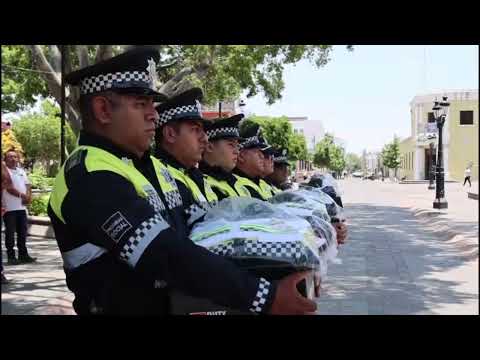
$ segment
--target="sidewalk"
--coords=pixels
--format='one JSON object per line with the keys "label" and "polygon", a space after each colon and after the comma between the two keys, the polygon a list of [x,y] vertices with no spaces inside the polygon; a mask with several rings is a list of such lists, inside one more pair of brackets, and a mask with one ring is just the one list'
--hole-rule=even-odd
{"label": "sidewalk", "polygon": [[[66,288],[65,275],[62,266],[62,260],[55,240],[29,236],[27,240],[27,246],[31,256],[38,258],[36,263],[11,266],[4,262],[4,271],[6,276],[12,283],[2,286],[2,290],[1,311],[2,315],[70,315],[75,314],[72,308],[73,294]],[[2,259],[6,259],[5,252]]]}

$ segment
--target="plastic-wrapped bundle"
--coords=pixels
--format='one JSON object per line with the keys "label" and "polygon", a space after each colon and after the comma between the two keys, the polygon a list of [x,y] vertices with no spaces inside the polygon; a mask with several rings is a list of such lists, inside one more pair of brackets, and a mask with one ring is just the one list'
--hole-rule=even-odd
{"label": "plastic-wrapped bundle", "polygon": [[302,184],[300,188],[297,192],[312,199],[325,205],[329,216],[330,216],[331,222],[345,221],[344,209],[335,202],[335,200],[321,189]]}
{"label": "plastic-wrapped bundle", "polygon": [[217,254],[237,259],[264,259],[271,264],[271,260],[290,264],[298,268],[306,268],[315,269],[325,273],[319,252],[319,241],[309,223],[300,217],[292,216],[281,209],[266,202],[251,198],[240,197],[238,198],[227,198],[221,201],[207,213],[203,222],[199,223],[194,226],[190,237],[196,244],[204,247]]}
{"label": "plastic-wrapped bundle", "polygon": [[328,174],[314,174],[310,180],[307,185],[308,186],[320,189],[325,193],[334,199],[337,204],[343,207],[343,205],[340,197],[341,193],[339,186],[337,182],[332,175]]}
{"label": "plastic-wrapped bundle", "polygon": [[[337,244],[336,231],[330,223],[331,219],[328,215],[326,205],[317,199],[312,198],[315,194],[311,195],[308,191],[302,190],[295,191],[286,191],[276,195],[268,200],[292,216],[299,216],[308,221],[314,231],[317,238],[317,244],[319,247],[319,252],[322,263],[321,269],[327,269],[327,262],[335,259],[337,255]],[[332,199],[325,198],[324,202],[336,205]],[[325,276],[326,272],[320,271],[321,275]]]}
{"label": "plastic-wrapped bundle", "polygon": [[303,217],[313,214],[327,221],[331,221],[326,204],[316,200],[310,195],[305,192],[299,190],[284,191],[272,197],[269,201],[274,204],[280,204],[283,209],[287,211],[289,208],[293,209],[295,215]]}
{"label": "plastic-wrapped bundle", "polygon": [[323,174],[323,183],[322,188],[325,187],[331,187],[337,196],[343,195],[342,194],[342,193],[339,186],[337,181],[331,174],[327,173],[325,174]]}

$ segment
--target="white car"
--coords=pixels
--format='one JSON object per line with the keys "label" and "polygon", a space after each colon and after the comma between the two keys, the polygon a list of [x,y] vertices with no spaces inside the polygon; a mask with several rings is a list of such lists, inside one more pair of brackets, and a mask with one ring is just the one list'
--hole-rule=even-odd
{"label": "white car", "polygon": [[351,174],[353,175],[351,176],[356,177],[361,177],[359,178],[363,177],[364,173],[363,175],[363,172],[359,171],[357,171]]}

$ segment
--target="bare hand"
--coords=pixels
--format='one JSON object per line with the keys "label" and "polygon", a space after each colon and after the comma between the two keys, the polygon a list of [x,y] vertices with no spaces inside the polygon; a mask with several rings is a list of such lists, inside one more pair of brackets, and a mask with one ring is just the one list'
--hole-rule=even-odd
{"label": "bare hand", "polygon": [[22,199],[22,203],[23,205],[27,205],[29,204],[31,200],[29,196],[25,194],[22,194],[21,192],[20,197]]}
{"label": "bare hand", "polygon": [[280,280],[278,284],[274,300],[270,310],[270,314],[275,315],[305,315],[316,311],[317,306],[315,302],[301,295],[298,291],[296,286],[299,282],[307,277],[311,273],[308,271],[291,274]]}
{"label": "bare hand", "polygon": [[347,238],[348,234],[348,232],[346,224],[343,222],[337,222],[333,224],[333,225],[337,233],[337,240],[338,244],[344,244]]}
{"label": "bare hand", "polygon": [[319,273],[317,272],[315,273],[314,274],[314,285],[315,297],[317,297],[317,299],[320,295],[321,285],[321,277]]}

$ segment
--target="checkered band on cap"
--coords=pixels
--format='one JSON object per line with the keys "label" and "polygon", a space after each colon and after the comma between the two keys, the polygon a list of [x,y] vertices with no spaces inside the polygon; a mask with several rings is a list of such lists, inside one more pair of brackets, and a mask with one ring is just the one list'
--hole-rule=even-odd
{"label": "checkered band on cap", "polygon": [[249,310],[256,313],[261,313],[265,304],[266,303],[270,288],[270,282],[263,278],[260,278],[260,279],[257,291],[251,307]]}
{"label": "checkered band on cap", "polygon": [[164,111],[159,114],[159,118],[156,124],[157,127],[161,126],[165,124],[169,121],[182,117],[186,117],[191,116],[195,118],[202,117],[201,105],[198,101],[196,104],[186,105],[173,108]]}
{"label": "checkered band on cap", "polygon": [[240,149],[248,147],[249,145],[259,143],[258,136],[254,136],[252,137],[246,138],[239,146]]}
{"label": "checkered band on cap", "polygon": [[239,137],[239,132],[237,127],[222,127],[224,128],[219,128],[211,130],[209,130],[206,132],[208,139],[209,140],[213,140],[217,138],[228,137]]}
{"label": "checkered band on cap", "polygon": [[108,90],[114,88],[119,88],[138,87],[154,89],[152,80],[150,75],[148,72],[138,71],[129,71],[125,72],[120,72],[103,74],[96,76],[86,78],[82,80],[80,90],[82,95],[84,95]]}

